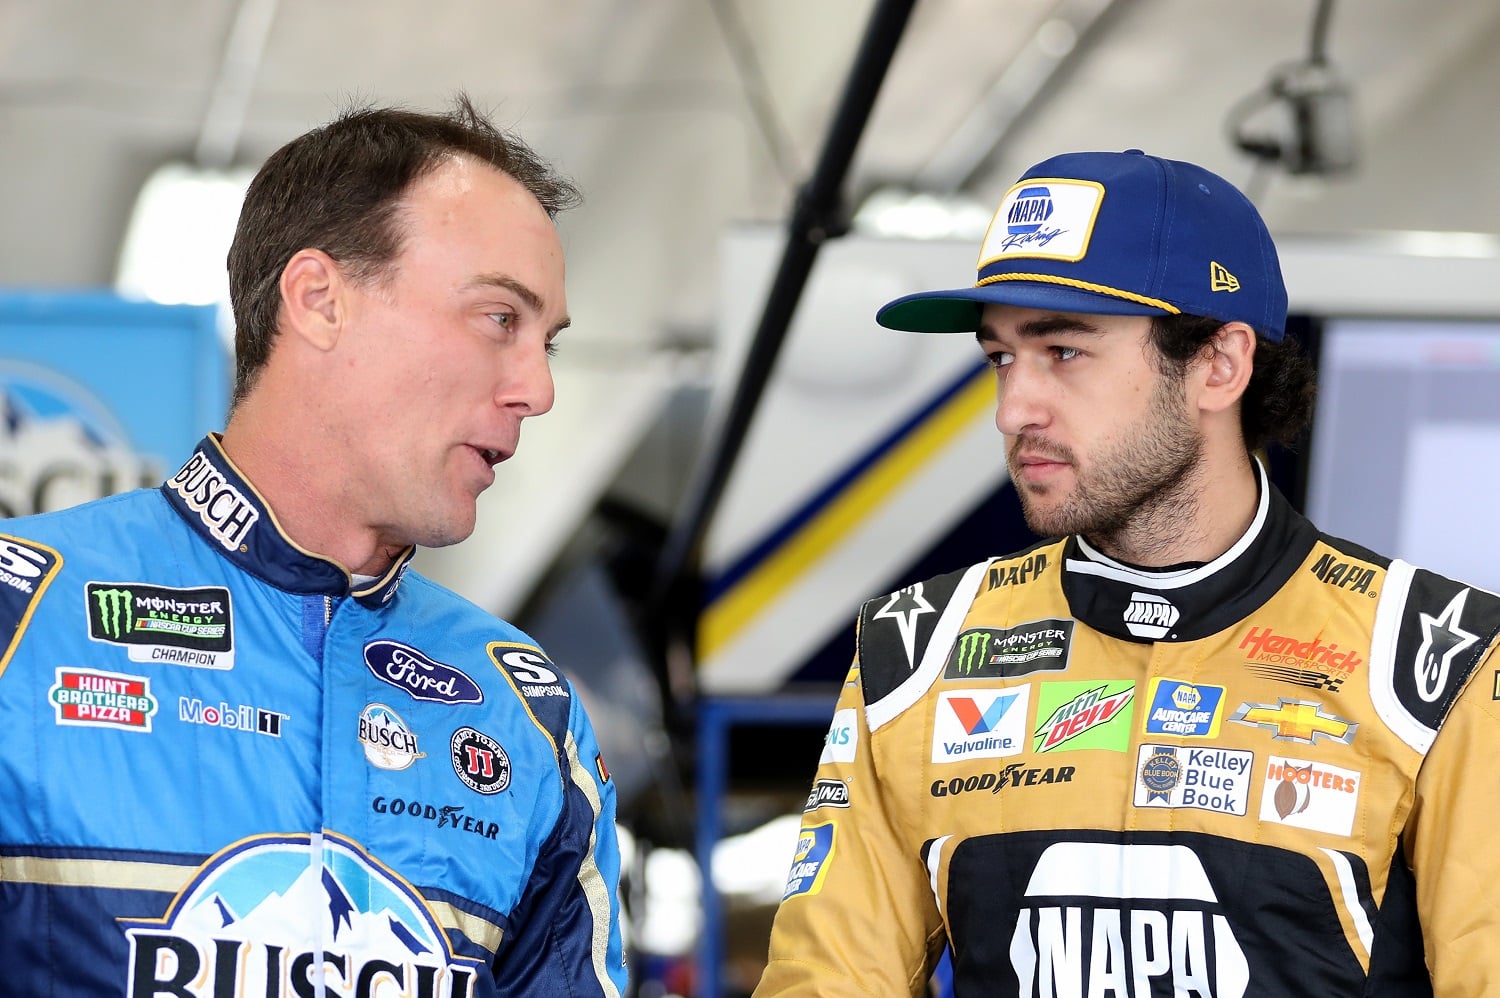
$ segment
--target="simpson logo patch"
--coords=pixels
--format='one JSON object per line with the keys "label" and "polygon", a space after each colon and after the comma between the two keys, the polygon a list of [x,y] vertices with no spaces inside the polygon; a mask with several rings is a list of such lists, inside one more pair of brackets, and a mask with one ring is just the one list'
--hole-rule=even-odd
{"label": "simpson logo patch", "polygon": [[1042,619],[1007,628],[974,628],[963,631],[957,638],[944,670],[945,679],[968,679],[1015,678],[1043,671],[1064,671],[1067,667],[1074,621],[1067,619]]}
{"label": "simpson logo patch", "polygon": [[1131,681],[1055,682],[1041,684],[1036,714],[1038,722],[1034,731],[1032,749],[1036,752],[1063,751],[1079,749],[1103,749],[1126,752],[1130,744],[1135,687]]}
{"label": "simpson logo patch", "polygon": [[23,630],[34,607],[62,564],[62,557],[49,547],[0,535],[0,673],[4,670],[16,642]]}
{"label": "simpson logo patch", "polygon": [[90,670],[61,667],[56,670],[56,683],[49,690],[49,698],[56,712],[56,722],[61,725],[103,727],[149,732],[158,707],[156,699],[151,695],[149,678]]}
{"label": "simpson logo patch", "polygon": [[126,647],[130,661],[157,662],[223,670],[233,667],[232,613],[229,590],[222,587],[181,588],[155,586],[139,583],[88,582],[84,590],[91,640]]}
{"label": "simpson logo patch", "polygon": [[529,698],[552,697],[567,697],[568,693],[548,658],[533,646],[516,644],[494,643],[488,649],[491,656],[498,666],[510,674],[525,697]]}
{"label": "simpson logo patch", "polygon": [[833,855],[836,826],[832,821],[821,825],[805,826],[800,829],[798,843],[783,895],[783,900],[798,895],[809,895],[819,893]]}
{"label": "simpson logo patch", "polygon": [[1357,809],[1362,774],[1355,771],[1299,759],[1274,756],[1269,757],[1262,793],[1260,819],[1345,836],[1351,833]]}

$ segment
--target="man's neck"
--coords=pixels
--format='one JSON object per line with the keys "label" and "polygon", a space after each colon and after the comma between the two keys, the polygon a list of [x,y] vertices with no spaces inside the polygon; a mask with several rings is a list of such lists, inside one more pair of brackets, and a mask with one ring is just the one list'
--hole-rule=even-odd
{"label": "man's neck", "polygon": [[1089,544],[1112,559],[1140,567],[1153,568],[1211,561],[1229,549],[1246,531],[1254,519],[1259,499],[1259,473],[1248,455],[1241,451],[1239,460],[1226,462],[1220,468],[1206,460],[1199,463],[1178,485],[1135,512],[1127,524],[1116,532],[1084,535]]}

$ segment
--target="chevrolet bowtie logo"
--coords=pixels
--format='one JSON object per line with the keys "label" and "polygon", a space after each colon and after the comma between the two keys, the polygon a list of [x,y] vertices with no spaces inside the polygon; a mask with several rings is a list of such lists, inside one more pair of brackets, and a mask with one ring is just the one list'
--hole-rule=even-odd
{"label": "chevrolet bowtie logo", "polygon": [[1240,288],[1240,281],[1218,262],[1210,261],[1211,276],[1211,291],[1216,292],[1237,292]]}
{"label": "chevrolet bowtie logo", "polygon": [[1275,740],[1303,742],[1316,745],[1321,737],[1345,744],[1351,743],[1359,724],[1323,712],[1321,704],[1307,701],[1280,699],[1277,705],[1243,703],[1230,719],[1234,722],[1271,729]]}

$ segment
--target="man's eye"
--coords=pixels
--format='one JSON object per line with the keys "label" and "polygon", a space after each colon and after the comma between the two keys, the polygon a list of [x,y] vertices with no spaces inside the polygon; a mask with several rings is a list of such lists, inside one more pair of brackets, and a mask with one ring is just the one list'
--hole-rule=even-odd
{"label": "man's eye", "polygon": [[990,365],[995,368],[1001,368],[1010,365],[1014,359],[1014,355],[1001,351],[997,351],[986,354],[986,357]]}
{"label": "man's eye", "polygon": [[1069,360],[1079,355],[1080,351],[1075,348],[1063,346],[1057,346],[1053,348],[1058,359],[1064,361]]}
{"label": "man's eye", "polygon": [[514,313],[506,312],[488,314],[490,319],[503,328],[508,328],[513,324],[515,317]]}

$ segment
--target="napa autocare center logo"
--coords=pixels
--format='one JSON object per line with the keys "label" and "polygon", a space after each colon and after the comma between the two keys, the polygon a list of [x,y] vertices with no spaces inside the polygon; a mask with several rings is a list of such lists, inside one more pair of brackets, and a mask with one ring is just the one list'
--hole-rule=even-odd
{"label": "napa autocare center logo", "polygon": [[233,645],[231,599],[227,587],[173,588],[133,582],[88,582],[84,591],[91,640],[124,646],[132,662],[156,662],[222,670],[233,668]]}
{"label": "napa autocare center logo", "polygon": [[152,487],[160,482],[165,470],[161,457],[136,452],[123,426],[103,402],[78,383],[40,365],[0,359],[0,519],[67,508],[80,503],[140,487]]}

